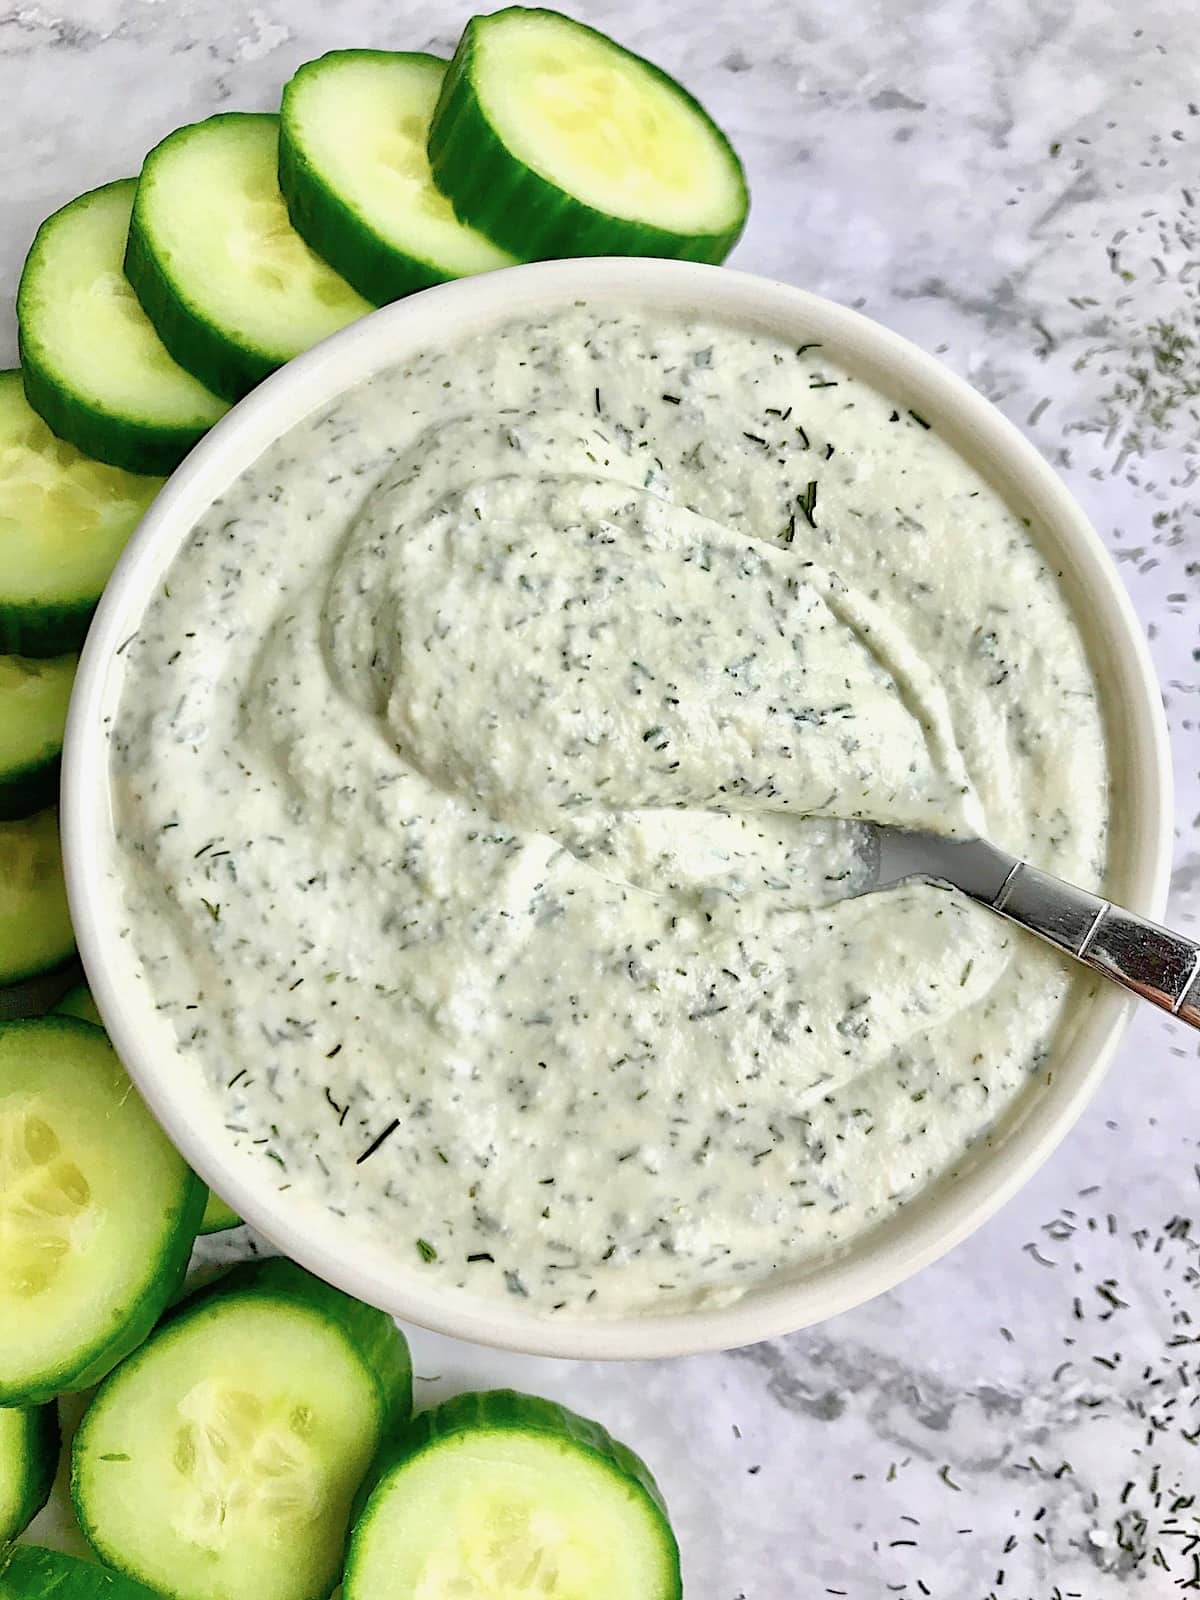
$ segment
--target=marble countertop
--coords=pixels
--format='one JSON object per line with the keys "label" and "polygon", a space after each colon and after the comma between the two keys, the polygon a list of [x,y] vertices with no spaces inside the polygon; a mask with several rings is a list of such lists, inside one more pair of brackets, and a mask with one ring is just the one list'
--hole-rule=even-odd
{"label": "marble countertop", "polygon": [[[739,0],[576,0],[572,10],[676,71],[726,125],[748,165],[755,209],[734,261],[857,306],[933,351],[1000,406],[1060,470],[1108,543],[1150,636],[1172,729],[1178,800],[1171,918],[1186,931],[1200,922],[1200,664],[1200,172],[1200,90],[1195,79],[1195,19],[1175,0],[1126,7],[1109,0],[861,0]],[[807,1600],[811,1597],[1045,1600],[1200,1592],[1200,1226],[1200,1089],[1196,1035],[1144,1008],[1093,1106],[1043,1172],[979,1234],[904,1287],[815,1330],[726,1355],[612,1368],[501,1356],[419,1333],[413,1337],[421,1400],[461,1387],[510,1383],[560,1397],[629,1439],[652,1463],[675,1514],[690,1600]],[[273,108],[280,83],[302,59],[353,43],[449,52],[468,6],[393,0],[43,0],[0,8],[0,296],[8,307],[23,254],[39,218],[78,191],[136,170],[143,152],[173,126],[227,107]],[[69,1538],[58,1510],[38,1524],[44,1536]],[[15,353],[9,310],[0,321],[5,357]]]}

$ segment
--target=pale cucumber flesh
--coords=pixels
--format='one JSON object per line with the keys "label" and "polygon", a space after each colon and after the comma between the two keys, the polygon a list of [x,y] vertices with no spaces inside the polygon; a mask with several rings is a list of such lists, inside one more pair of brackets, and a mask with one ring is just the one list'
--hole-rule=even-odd
{"label": "pale cucumber flesh", "polygon": [[56,1406],[52,1404],[29,1408],[0,1408],[0,1546],[21,1534],[48,1499],[57,1468],[61,1442]]}
{"label": "pale cucumber flesh", "polygon": [[[83,638],[88,616],[135,526],[164,480],[136,474],[96,461],[53,434],[25,399],[20,371],[0,372],[0,602],[6,646],[18,651],[57,654],[77,647]],[[57,630],[39,626],[47,609],[68,611]]]}
{"label": "pale cucumber flesh", "polygon": [[119,418],[156,425],[193,427],[203,432],[227,410],[224,403],[173,361],[148,320],[121,268],[136,183],[127,179],[78,198],[44,225],[23,273],[19,307],[22,348],[69,393]]}
{"label": "pale cucumber flesh", "polygon": [[639,1600],[680,1600],[678,1550],[655,1485],[643,1463],[599,1426],[551,1402],[506,1390],[462,1395],[417,1416],[369,1498],[353,1533],[344,1582],[344,1600],[445,1600],[481,1596],[510,1600],[542,1595],[558,1600],[609,1600],[616,1596],[637,1596]]}
{"label": "pale cucumber flesh", "polygon": [[380,1398],[368,1372],[329,1321],[285,1299],[233,1292],[171,1322],[108,1382],[89,1410],[74,1445],[73,1493],[84,1530],[104,1561],[183,1600],[308,1600],[328,1593],[338,1577],[351,1502],[380,1439]]}
{"label": "pale cucumber flesh", "polygon": [[350,211],[391,246],[437,268],[447,279],[513,265],[515,258],[457,220],[452,207],[434,183],[426,151],[428,133],[447,65],[436,57],[372,51],[335,52],[302,67],[286,91],[284,118],[288,136],[318,177]]}
{"label": "pale cucumber flesh", "polygon": [[67,709],[78,657],[72,654],[57,658],[31,659],[14,656],[0,656],[0,773],[45,758],[61,748]]}
{"label": "pale cucumber flesh", "polygon": [[8,984],[47,971],[67,960],[74,947],[64,880],[56,810],[48,809],[25,819],[0,823],[0,984]]}
{"label": "pale cucumber flesh", "polygon": [[[53,1009],[58,1014],[71,1016],[102,1026],[102,1020],[87,984],[81,983],[74,986],[59,999]],[[202,1235],[228,1230],[241,1224],[241,1218],[217,1195],[209,1191],[198,1231]]]}
{"label": "pale cucumber flesh", "polygon": [[278,118],[270,114],[224,114],[175,132],[148,157],[139,186],[136,218],[143,242],[164,282],[194,317],[210,324],[214,334],[281,364],[374,308],[310,250],[291,225],[277,180]]}
{"label": "pale cucumber flesh", "polygon": [[672,80],[600,35],[554,12],[513,9],[480,21],[474,72],[476,92],[483,112],[511,154],[580,202],[610,216],[683,233],[721,232],[745,205],[739,171],[707,118]]}
{"label": "pale cucumber flesh", "polygon": [[199,1231],[202,1236],[229,1230],[240,1225],[242,1219],[215,1193],[209,1191],[205,1209]]}
{"label": "pale cucumber flesh", "polygon": [[24,1403],[96,1381],[147,1332],[181,1277],[201,1207],[199,1185],[137,1097],[101,1029],[68,1016],[54,1016],[0,1025],[0,1404]]}
{"label": "pale cucumber flesh", "polygon": [[86,984],[81,983],[74,986],[63,995],[53,1008],[56,1013],[70,1016],[102,1026],[102,1021],[98,1010]]}

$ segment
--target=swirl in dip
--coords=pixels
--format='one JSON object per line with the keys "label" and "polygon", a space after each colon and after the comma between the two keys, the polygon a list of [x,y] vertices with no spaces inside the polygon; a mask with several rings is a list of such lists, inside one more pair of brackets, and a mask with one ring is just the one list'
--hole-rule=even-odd
{"label": "swirl in dip", "polygon": [[293,1200],[391,1246],[400,1262],[477,1295],[515,1294],[558,1316],[663,1310],[722,1300],[828,1256],[957,1168],[1029,1087],[1071,1011],[1070,971],[1055,954],[954,893],[916,884],[864,897],[863,818],[990,837],[1069,878],[1095,885],[1103,872],[1106,760],[1095,687],[1069,607],[1030,530],[926,422],[838,367],[832,352],[725,325],[580,306],[540,322],[520,321],[384,372],[282,437],[222,496],[189,537],[129,643],[111,750],[116,874],[137,975],[237,1148],[272,1169]]}

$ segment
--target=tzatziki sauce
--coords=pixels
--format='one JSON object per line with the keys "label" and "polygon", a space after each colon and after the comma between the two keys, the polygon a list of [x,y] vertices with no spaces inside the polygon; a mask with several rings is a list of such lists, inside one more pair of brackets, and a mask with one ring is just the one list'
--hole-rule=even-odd
{"label": "tzatziki sauce", "polygon": [[931,1185],[950,1181],[1037,1088],[1077,999],[1065,960],[956,893],[918,882],[865,896],[864,819],[989,838],[1070,879],[1094,888],[1104,872],[1107,779],[1101,710],[1081,637],[1036,534],[929,422],[851,374],[833,351],[737,326],[581,304],[541,320],[519,320],[383,371],[278,439],[214,504],[187,538],[128,642],[110,739],[113,834],[109,853],[133,975],[228,1141],[298,1208],[391,1251],[398,1265],[472,1296],[519,1296],[548,1316],[603,1316],[719,1303],[839,1252]]}

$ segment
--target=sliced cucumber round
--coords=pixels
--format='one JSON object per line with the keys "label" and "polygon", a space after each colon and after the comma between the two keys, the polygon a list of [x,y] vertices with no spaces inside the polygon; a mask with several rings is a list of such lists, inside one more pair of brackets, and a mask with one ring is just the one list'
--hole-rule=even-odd
{"label": "sliced cucumber round", "polygon": [[92,1562],[33,1545],[13,1545],[0,1552],[0,1600],[162,1600],[143,1586]]}
{"label": "sliced cucumber round", "polygon": [[[89,989],[84,982],[71,987],[52,1008],[56,1014],[73,1016],[103,1027],[102,1020]],[[206,1200],[198,1232],[201,1236],[228,1230],[241,1225],[242,1220],[217,1194],[207,1191]]]}
{"label": "sliced cucumber round", "polygon": [[73,654],[44,660],[0,655],[0,820],[14,820],[53,803],[57,798],[59,766],[68,704],[78,658]]}
{"label": "sliced cucumber round", "polygon": [[353,1529],[344,1581],[343,1600],[430,1600],[434,1597],[554,1595],[566,1600],[678,1600],[681,1590],[678,1547],[656,1484],[642,1461],[600,1426],[552,1402],[505,1390],[461,1395],[415,1418],[393,1462],[384,1470]]}
{"label": "sliced cucumber round", "polygon": [[615,254],[675,257],[708,262],[722,262],[742,231],[749,203],[742,167],[727,139],[699,104],[674,80],[595,30],[553,11],[514,7],[469,21],[450,65],[430,130],[428,152],[435,179],[461,220],[525,259]]}
{"label": "sliced cucumber round", "polygon": [[[19,1535],[48,1500],[56,1473],[61,1445],[56,1404],[27,1408],[0,1408],[0,1546]],[[0,1596],[3,1592],[3,1581],[0,1577]]]}
{"label": "sliced cucumber round", "polygon": [[122,263],[137,180],[127,178],[77,197],[41,224],[23,268],[16,300],[25,393],[30,404],[59,436],[96,459],[141,474],[169,473],[228,406],[170,358],[123,273]]}
{"label": "sliced cucumber round", "polygon": [[72,1016],[102,1027],[102,1020],[86,983],[79,983],[71,988],[63,995],[52,1009],[57,1014]]}
{"label": "sliced cucumber round", "polygon": [[242,1219],[217,1195],[210,1190],[208,1196],[199,1231],[200,1235],[207,1235],[232,1229],[242,1224]]}
{"label": "sliced cucumber round", "polygon": [[424,54],[342,49],[302,65],[284,88],[280,118],[279,181],[293,225],[310,246],[370,302],[380,305],[442,281],[513,265],[516,258],[456,219],[450,203],[435,186],[426,151],[429,128],[448,64],[440,58]]}
{"label": "sliced cucumber round", "polygon": [[143,165],[130,225],[124,269],[158,334],[175,359],[217,393],[236,401],[283,363],[373,308],[313,252],[291,225],[277,179],[279,117],[263,113],[225,113],[176,130],[150,152]]}
{"label": "sliced cucumber round", "polygon": [[352,1501],[377,1449],[394,1437],[411,1409],[411,1371],[406,1343],[391,1319],[323,1284],[288,1261],[248,1263],[185,1301],[142,1348],[109,1377],[86,1412],[73,1447],[72,1493],[81,1527],[104,1562],[181,1600],[315,1600],[330,1593],[338,1580]]}
{"label": "sliced cucumber round", "polygon": [[203,1208],[204,1190],[147,1112],[100,1028],[77,1019],[58,1015],[0,1024],[0,1405],[23,1405],[93,1385],[146,1337],[182,1278]]}
{"label": "sliced cucumber round", "polygon": [[130,535],[164,480],[132,474],[90,458],[54,435],[25,399],[20,370],[0,371],[0,649],[30,656],[54,656],[79,648],[102,589]]}
{"label": "sliced cucumber round", "polygon": [[75,947],[66,897],[56,809],[47,809],[21,821],[0,822],[0,985],[9,985],[54,969],[69,959]]}

